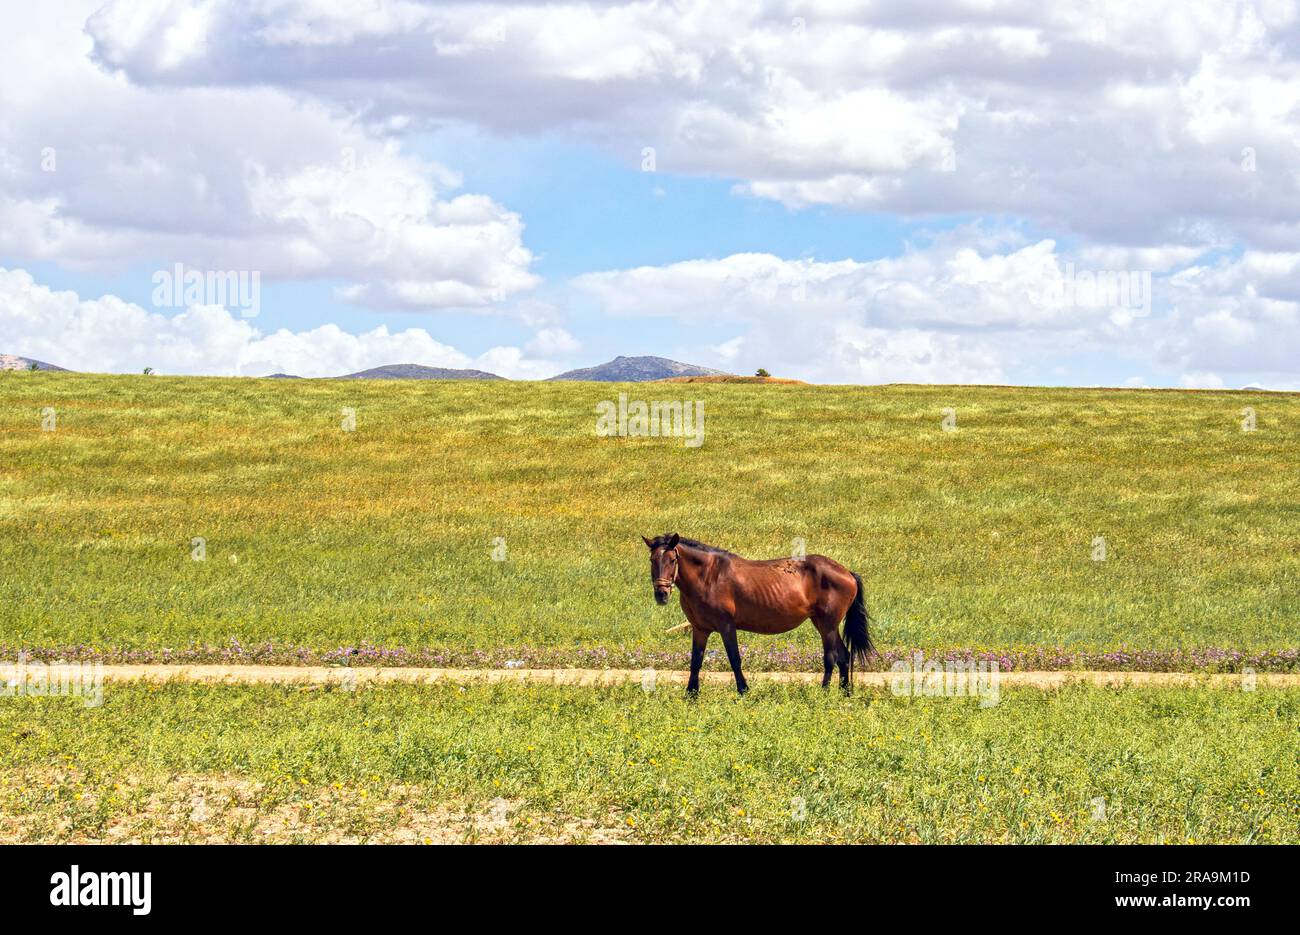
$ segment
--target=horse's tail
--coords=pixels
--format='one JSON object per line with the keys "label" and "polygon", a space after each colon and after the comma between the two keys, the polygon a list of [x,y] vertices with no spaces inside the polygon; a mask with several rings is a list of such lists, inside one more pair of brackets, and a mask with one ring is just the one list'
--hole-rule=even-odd
{"label": "horse's tail", "polygon": [[864,600],[864,591],[862,581],[858,574],[852,573],[857,586],[856,595],[846,614],[844,622],[844,637],[850,656],[849,664],[851,672],[855,662],[863,666],[868,656],[875,651],[868,632],[870,618]]}

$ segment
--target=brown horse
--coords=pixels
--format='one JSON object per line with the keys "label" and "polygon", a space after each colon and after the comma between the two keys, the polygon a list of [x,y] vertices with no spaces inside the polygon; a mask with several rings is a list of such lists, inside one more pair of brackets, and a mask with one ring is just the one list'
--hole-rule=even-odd
{"label": "brown horse", "polygon": [[[679,590],[681,607],[691,626],[692,646],[688,695],[698,694],[699,674],[709,634],[720,633],[740,694],[747,692],[737,640],[737,630],[769,634],[788,632],[810,617],[823,639],[824,687],[829,685],[833,668],[838,664],[841,688],[849,689],[854,660],[860,663],[874,650],[868,634],[869,616],[865,607],[861,578],[834,560],[820,555],[757,561],[672,533],[643,540],[650,550],[651,576],[656,602],[665,605],[674,586]],[[843,640],[837,629],[842,618],[845,623]]]}

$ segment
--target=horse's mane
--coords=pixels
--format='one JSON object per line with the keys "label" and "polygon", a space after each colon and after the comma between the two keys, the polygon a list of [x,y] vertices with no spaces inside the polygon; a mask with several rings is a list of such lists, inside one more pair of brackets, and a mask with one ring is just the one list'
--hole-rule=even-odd
{"label": "horse's mane", "polygon": [[[679,537],[679,543],[694,549],[711,553],[731,556],[735,554],[725,549],[707,544],[697,540],[686,537]],[[666,546],[673,536],[669,532],[655,538],[652,543],[652,547]]]}

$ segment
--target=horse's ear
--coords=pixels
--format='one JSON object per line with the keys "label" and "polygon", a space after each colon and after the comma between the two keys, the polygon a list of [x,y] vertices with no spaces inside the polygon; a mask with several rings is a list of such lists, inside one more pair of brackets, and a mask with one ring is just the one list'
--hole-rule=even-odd
{"label": "horse's ear", "polygon": [[679,534],[673,533],[666,547],[670,549],[676,548],[679,542]]}
{"label": "horse's ear", "polygon": [[653,549],[653,542],[649,539],[642,535],[643,542],[649,547]]}

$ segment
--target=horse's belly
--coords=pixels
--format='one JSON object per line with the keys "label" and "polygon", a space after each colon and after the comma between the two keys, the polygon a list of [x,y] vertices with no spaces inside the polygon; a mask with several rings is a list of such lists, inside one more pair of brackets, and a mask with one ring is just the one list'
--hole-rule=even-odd
{"label": "horse's belly", "polygon": [[738,606],[735,618],[737,629],[764,634],[779,634],[796,628],[807,619],[808,614],[793,608],[773,607],[756,604],[744,604]]}

